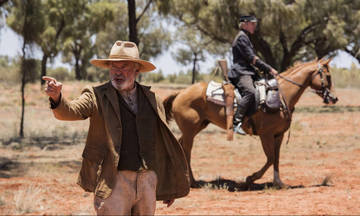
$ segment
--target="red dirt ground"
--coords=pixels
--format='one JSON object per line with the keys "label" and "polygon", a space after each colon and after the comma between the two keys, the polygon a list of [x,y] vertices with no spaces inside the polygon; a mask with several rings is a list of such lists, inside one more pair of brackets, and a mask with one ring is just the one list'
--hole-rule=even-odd
{"label": "red dirt ground", "polygon": [[[205,182],[205,186],[198,189],[192,189],[188,196],[177,200],[170,208],[158,201],[156,214],[230,215],[234,214],[257,215],[261,214],[292,215],[296,214],[307,215],[360,215],[360,109],[359,89],[341,89],[336,92],[340,99],[337,105],[341,110],[336,112],[316,112],[322,107],[321,98],[308,92],[301,98],[292,122],[290,142],[286,145],[287,134],[282,146],[280,162],[280,175],[283,181],[293,188],[278,190],[264,184],[272,181],[272,166],[256,184],[259,189],[232,191],[231,183],[242,183],[246,177],[259,169],[266,161],[258,137],[236,136],[233,142],[226,141],[226,135],[223,130],[211,125],[196,137],[192,153],[192,165],[195,177]],[[16,143],[0,146],[0,157],[2,164],[0,168],[0,214],[40,214],[44,215],[85,214],[95,214],[92,204],[93,195],[85,192],[75,183],[79,171],[84,139],[82,138],[78,145],[53,144],[54,148],[30,145],[17,150]],[[34,121],[34,128],[38,112],[49,124],[62,124],[52,118],[45,99],[41,102],[34,102],[33,110],[27,121]],[[86,130],[87,123],[65,122],[66,130]],[[177,90],[160,87],[154,87],[156,91],[162,98]],[[171,127],[178,138],[181,135],[173,122]],[[228,180],[228,185],[217,184],[219,178]],[[353,112],[341,112],[348,106],[356,108]],[[9,118],[9,114],[0,111],[0,118]],[[76,89],[75,96],[81,91]],[[311,111],[302,111],[304,107]]]}

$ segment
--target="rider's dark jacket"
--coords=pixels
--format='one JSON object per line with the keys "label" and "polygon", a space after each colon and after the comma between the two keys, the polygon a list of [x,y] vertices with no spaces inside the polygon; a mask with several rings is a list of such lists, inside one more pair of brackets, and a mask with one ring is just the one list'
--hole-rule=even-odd
{"label": "rider's dark jacket", "polygon": [[255,55],[256,57],[254,47],[249,38],[249,32],[245,30],[241,30],[235,38],[232,44],[233,62],[231,69],[228,74],[228,78],[236,78],[242,75],[255,75],[256,73],[254,66],[267,73],[271,70],[271,67],[259,59],[257,59],[255,65],[251,65]]}

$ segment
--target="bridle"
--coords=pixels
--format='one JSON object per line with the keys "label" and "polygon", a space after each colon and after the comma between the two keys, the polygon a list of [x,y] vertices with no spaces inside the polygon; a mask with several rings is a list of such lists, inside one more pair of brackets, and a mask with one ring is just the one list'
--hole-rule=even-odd
{"label": "bridle", "polygon": [[[334,103],[336,103],[338,99],[336,96],[332,95],[330,90],[329,87],[326,87],[325,84],[324,75],[326,78],[327,82],[329,85],[328,86],[331,86],[331,76],[324,73],[324,71],[325,67],[328,71],[327,65],[325,66],[318,63],[318,68],[316,72],[313,76],[311,82],[312,82],[318,74],[320,76],[321,84],[321,89],[317,90],[313,90],[311,91],[317,94],[321,97],[323,98],[323,102],[327,104],[331,101],[330,100]],[[277,76],[299,87],[303,87],[303,85],[298,83],[279,74]]]}
{"label": "bridle", "polygon": [[[323,98],[323,102],[326,104],[329,104],[330,100],[334,103],[336,103],[338,99],[336,96],[332,95],[330,90],[329,87],[331,88],[331,76],[327,74],[324,73],[324,69],[325,67],[328,71],[328,67],[326,64],[326,66],[319,64],[318,65],[318,69],[314,76],[313,75],[312,80],[319,74],[321,82],[321,89],[317,90],[313,90],[313,92],[317,94],[321,97]],[[324,77],[325,77],[328,84],[328,86],[325,86],[325,82]]]}
{"label": "bridle", "polygon": [[[317,75],[320,75],[321,85],[321,89],[317,90],[313,90],[311,91],[317,94],[321,97],[323,98],[323,102],[327,104],[328,104],[331,99],[331,102],[336,103],[338,99],[337,97],[331,94],[329,87],[325,87],[324,74],[324,67],[325,69],[325,66],[328,71],[328,66],[320,65],[322,64],[318,63],[318,68],[316,72],[313,76],[311,82],[312,82]],[[293,112],[289,110],[288,104],[287,104],[284,96],[281,92],[281,90],[279,87],[279,91],[281,98],[282,96],[282,101],[285,113],[285,115],[288,121],[291,121],[291,112]],[[303,85],[298,83],[279,74],[275,76],[283,79],[301,88],[303,87]],[[331,87],[331,79],[330,75],[325,75],[326,78],[329,86]],[[288,136],[286,144],[288,144],[290,138],[290,134],[291,130],[289,130]]]}

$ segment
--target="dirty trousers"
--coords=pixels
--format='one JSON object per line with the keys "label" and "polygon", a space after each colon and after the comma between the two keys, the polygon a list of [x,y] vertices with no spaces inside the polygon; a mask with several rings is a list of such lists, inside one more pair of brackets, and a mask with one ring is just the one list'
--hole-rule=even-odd
{"label": "dirty trousers", "polygon": [[99,197],[95,196],[94,201],[94,205],[97,215],[154,215],[156,206],[156,191],[157,177],[154,171],[149,170],[133,171],[122,170],[117,173],[115,186],[112,192],[111,196],[106,199],[102,199]]}

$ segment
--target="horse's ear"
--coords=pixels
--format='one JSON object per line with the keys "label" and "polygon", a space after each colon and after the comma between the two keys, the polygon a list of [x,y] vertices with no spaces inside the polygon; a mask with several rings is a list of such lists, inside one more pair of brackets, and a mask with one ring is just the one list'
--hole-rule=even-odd
{"label": "horse's ear", "polygon": [[328,58],[325,64],[327,65],[332,61],[333,57],[329,58]]}
{"label": "horse's ear", "polygon": [[327,65],[331,62],[333,58],[332,57],[327,59],[325,58],[320,59],[320,63],[323,65]]}

